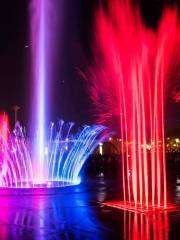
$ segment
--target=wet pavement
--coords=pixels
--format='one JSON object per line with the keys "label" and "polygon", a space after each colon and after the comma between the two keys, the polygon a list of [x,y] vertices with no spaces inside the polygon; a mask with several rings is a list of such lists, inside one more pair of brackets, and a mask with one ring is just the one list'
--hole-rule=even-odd
{"label": "wet pavement", "polygon": [[[0,190],[0,240],[9,239],[24,240],[33,239],[41,240],[72,239],[95,239],[99,240],[104,239],[142,240],[151,239],[157,240],[180,239],[180,212],[159,214],[159,215],[146,216],[142,214],[135,214],[107,207],[103,207],[100,203],[104,201],[119,200],[121,189],[118,188],[120,181],[119,179],[107,179],[103,177],[97,177],[92,179],[84,180],[82,184],[75,186],[58,189],[35,189],[17,190],[13,192]],[[180,180],[179,171],[176,170],[171,181],[172,196],[173,202],[180,203]]]}

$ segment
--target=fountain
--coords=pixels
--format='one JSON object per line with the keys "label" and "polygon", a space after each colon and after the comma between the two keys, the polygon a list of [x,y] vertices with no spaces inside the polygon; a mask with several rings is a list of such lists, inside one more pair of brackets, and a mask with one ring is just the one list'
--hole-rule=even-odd
{"label": "fountain", "polygon": [[[16,188],[59,187],[80,184],[80,178],[79,174],[82,167],[89,156],[95,149],[98,145],[99,141],[103,141],[106,135],[100,135],[106,128],[102,126],[91,126],[85,125],[77,133],[73,134],[73,123],[65,123],[61,121],[57,124],[56,129],[52,122],[49,140],[47,147],[45,148],[43,161],[45,162],[46,169],[44,169],[46,178],[43,178],[41,182],[37,182],[35,177],[36,175],[36,170],[32,153],[32,142],[27,139],[24,135],[23,128],[17,123],[13,132],[11,133],[7,127],[7,118],[4,114],[3,119],[3,123],[0,132],[0,148],[1,164],[0,187],[3,188]],[[95,139],[99,137],[98,141]]]}
{"label": "fountain", "polygon": [[130,0],[123,1],[113,0],[107,6],[106,11],[102,6],[97,10],[96,15],[95,29],[96,39],[94,46],[94,65],[90,67],[87,78],[90,95],[95,107],[97,117],[97,122],[102,124],[112,126],[112,119],[116,118],[120,131],[122,142],[121,146],[122,158],[122,169],[123,201],[105,203],[106,205],[138,212],[152,212],[168,210],[174,210],[174,205],[168,205],[166,175],[166,165],[164,135],[164,114],[165,94],[167,91],[168,82],[173,76],[177,76],[179,64],[180,42],[180,26],[177,15],[176,9],[167,8],[163,13],[161,20],[157,29],[153,29],[148,27],[144,24],[137,6],[133,6]]}
{"label": "fountain", "polygon": [[105,127],[101,126],[94,126],[84,125],[77,131],[72,122],[65,123],[61,119],[57,124],[51,123],[49,135],[47,129],[47,120],[49,116],[48,106],[51,100],[50,95],[51,76],[53,57],[52,51],[53,27],[53,10],[55,7],[51,0],[32,0],[30,5],[31,27],[31,43],[33,80],[32,89],[32,105],[31,130],[32,134],[27,138],[21,125],[17,122],[13,131],[11,132],[8,127],[8,118],[5,114],[0,117],[0,188],[36,188],[59,187],[80,184],[80,172],[85,162],[89,156],[106,137]]}

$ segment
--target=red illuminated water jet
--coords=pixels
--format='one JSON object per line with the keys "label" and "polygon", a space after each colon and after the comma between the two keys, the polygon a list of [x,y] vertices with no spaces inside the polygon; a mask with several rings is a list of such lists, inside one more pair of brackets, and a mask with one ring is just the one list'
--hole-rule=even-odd
{"label": "red illuminated water jet", "polygon": [[137,7],[131,5],[131,1],[112,0],[108,2],[108,6],[106,12],[101,6],[96,14],[96,30],[95,28],[96,39],[94,47],[95,51],[95,63],[89,70],[90,79],[89,84],[90,94],[94,104],[98,123],[111,125],[114,117],[118,118],[118,123],[122,140],[121,149],[122,154],[123,198],[123,202],[107,203],[107,204],[115,207],[145,211],[147,210],[154,211],[165,209],[171,210],[175,208],[167,204],[166,162],[165,154],[164,131],[164,110],[166,89],[168,82],[177,72],[179,62],[180,50],[180,26],[176,9],[174,8],[168,8],[164,11],[157,29],[151,29],[144,24]]}
{"label": "red illuminated water jet", "polygon": [[[0,113],[0,178],[1,180],[1,175],[3,175],[3,170],[4,166],[6,163],[6,149],[2,146],[4,146],[4,142],[6,142],[8,138],[8,134],[9,124],[8,117],[6,113]],[[0,184],[1,186],[1,181]]]}
{"label": "red illuminated water jet", "polygon": [[9,126],[9,122],[8,117],[6,113],[0,113],[0,134],[5,141],[7,140],[8,130]]}

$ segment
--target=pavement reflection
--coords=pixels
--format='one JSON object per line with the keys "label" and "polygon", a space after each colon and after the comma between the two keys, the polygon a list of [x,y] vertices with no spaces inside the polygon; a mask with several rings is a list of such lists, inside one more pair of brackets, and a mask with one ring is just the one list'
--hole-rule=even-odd
{"label": "pavement reflection", "polygon": [[[78,186],[71,187],[67,187],[63,189],[39,189],[14,190],[13,196],[10,190],[0,190],[0,240],[11,239],[19,240],[23,239],[30,240],[83,239],[102,240],[106,239],[139,240],[163,240],[178,239],[178,233],[180,233],[180,213],[166,213],[148,216],[142,214],[132,213],[122,211],[102,206],[100,203],[105,201],[116,200],[120,199],[120,189],[116,186],[120,179],[109,180],[105,180],[105,178],[101,177],[83,183]],[[177,189],[179,183],[175,185],[176,202],[178,202],[179,197]]]}

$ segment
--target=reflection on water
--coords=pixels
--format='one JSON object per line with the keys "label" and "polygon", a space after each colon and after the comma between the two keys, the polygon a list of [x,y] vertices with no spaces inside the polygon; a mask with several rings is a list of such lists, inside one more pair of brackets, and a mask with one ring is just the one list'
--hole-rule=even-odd
{"label": "reflection on water", "polygon": [[169,230],[168,217],[167,213],[160,214],[146,215],[136,213],[128,212],[124,212],[124,240],[151,240],[149,239],[158,240],[168,240],[168,232]]}
{"label": "reflection on water", "polygon": [[[180,230],[180,213],[168,213],[148,215],[126,212],[115,209],[102,206],[100,203],[105,201],[118,200],[120,196],[119,180],[107,180],[104,178],[96,178],[78,186],[70,187],[63,189],[26,190],[25,192],[14,190],[16,195],[9,195],[11,190],[7,190],[6,195],[2,195],[2,190],[0,190],[0,240],[9,239],[22,240],[48,240],[65,239],[102,240],[106,239],[119,240],[179,240]],[[172,198],[176,203],[180,201],[180,178],[179,171],[176,164],[170,182],[171,182]]]}
{"label": "reflection on water", "polygon": [[[102,226],[100,222],[96,219],[94,211],[94,205],[89,200],[89,194],[83,192],[83,189],[75,191],[72,189],[63,193],[57,191],[56,195],[37,195],[37,190],[35,196],[31,195],[13,196],[1,196],[0,199],[1,206],[0,217],[0,239],[40,239],[90,239],[103,239],[103,228],[106,232],[106,228]],[[95,208],[99,206],[95,206]]]}

